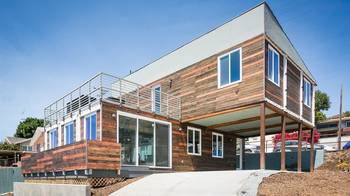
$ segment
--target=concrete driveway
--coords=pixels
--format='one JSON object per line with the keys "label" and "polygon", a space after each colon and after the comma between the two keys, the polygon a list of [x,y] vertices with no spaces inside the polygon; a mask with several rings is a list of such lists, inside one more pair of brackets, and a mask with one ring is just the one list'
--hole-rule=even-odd
{"label": "concrete driveway", "polygon": [[111,194],[111,196],[188,196],[201,196],[218,195],[222,196],[231,195],[256,195],[257,188],[263,177],[276,173],[278,171],[256,170],[244,170],[240,171],[219,171],[197,172],[186,172],[170,173],[154,174],[143,178]]}

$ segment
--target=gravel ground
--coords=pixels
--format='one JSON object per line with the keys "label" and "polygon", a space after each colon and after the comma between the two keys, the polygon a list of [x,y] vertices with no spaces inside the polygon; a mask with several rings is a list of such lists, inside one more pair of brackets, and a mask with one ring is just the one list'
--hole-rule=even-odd
{"label": "gravel ground", "polygon": [[319,170],[312,173],[293,173],[289,172],[287,173],[282,172],[277,174],[272,175],[264,179],[262,183],[259,185],[258,194],[256,195],[263,196],[302,196],[306,195],[313,196],[350,196],[350,173],[347,172],[337,171]]}

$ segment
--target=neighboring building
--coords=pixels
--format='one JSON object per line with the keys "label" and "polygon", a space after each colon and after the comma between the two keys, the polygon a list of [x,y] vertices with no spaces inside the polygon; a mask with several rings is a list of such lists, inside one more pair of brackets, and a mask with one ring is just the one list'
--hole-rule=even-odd
{"label": "neighboring building", "polygon": [[44,144],[45,146],[44,137],[45,131],[44,127],[38,127],[35,132],[33,136],[30,141],[29,145],[32,147],[32,151],[35,152],[40,152],[44,151]]}
{"label": "neighboring building", "polygon": [[20,149],[20,151],[32,151],[32,147],[30,145],[31,138],[27,138],[11,137],[5,137],[4,141],[10,144],[12,144],[19,145]]}
{"label": "neighboring building", "polygon": [[[338,148],[338,136],[339,115],[337,115],[329,118],[324,121],[319,122],[316,126],[318,131],[321,135],[320,143],[324,145],[325,146],[327,150],[337,150]],[[341,138],[341,146],[343,146],[348,142],[350,141],[350,117],[347,117],[343,116],[342,118],[341,127],[342,131],[341,132],[342,137]]]}
{"label": "neighboring building", "polygon": [[[31,155],[23,158],[23,173],[38,176],[83,175],[96,176],[117,175],[119,170],[123,175],[132,175],[137,172],[156,171],[221,170],[235,169],[236,139],[260,136],[260,146],[264,150],[265,134],[274,134],[284,130],[312,129],[314,125],[314,95],[316,82],[270,9],[267,3],[263,3],[233,19],[123,78],[117,77],[102,73],[97,75],[78,88],[52,104],[45,109],[45,152]],[[265,168],[265,151],[260,150],[260,168]]]}

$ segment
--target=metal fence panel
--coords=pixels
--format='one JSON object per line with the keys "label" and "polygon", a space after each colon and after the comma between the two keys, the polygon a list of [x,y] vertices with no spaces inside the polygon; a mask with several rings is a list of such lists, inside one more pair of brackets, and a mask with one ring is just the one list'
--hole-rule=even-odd
{"label": "metal fence panel", "polygon": [[8,192],[13,192],[13,182],[24,182],[24,179],[21,173],[21,168],[19,167],[3,167],[5,168],[0,168],[0,194]]}

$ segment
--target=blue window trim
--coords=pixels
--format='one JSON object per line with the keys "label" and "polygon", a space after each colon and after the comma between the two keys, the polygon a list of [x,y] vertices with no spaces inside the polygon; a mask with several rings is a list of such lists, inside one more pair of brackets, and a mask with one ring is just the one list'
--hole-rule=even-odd
{"label": "blue window trim", "polygon": [[[217,77],[218,84],[218,88],[222,88],[235,84],[240,83],[242,80],[242,48],[238,48],[222,55],[217,58],[217,67],[218,73],[217,71],[218,79]],[[240,55],[240,72],[239,76],[240,76],[239,80],[233,81],[231,81],[231,54],[232,54],[238,51]],[[229,60],[229,81],[227,84],[221,85],[221,59],[225,57],[228,56]]]}
{"label": "blue window trim", "polygon": [[[67,123],[66,123],[64,127],[65,131],[64,129],[65,144],[70,144],[74,143],[74,131],[75,133],[74,121],[71,122]],[[68,138],[67,136],[68,134]]]}
{"label": "blue window trim", "polygon": [[[267,65],[267,75],[270,82],[271,80],[271,82],[279,87],[280,87],[280,56],[278,52],[271,46],[269,44],[268,48],[267,59],[266,67]],[[274,62],[275,62],[274,57],[275,59],[275,54],[277,54],[278,60],[278,68],[277,79],[277,83],[274,81],[275,73],[274,74],[275,66],[276,66]],[[272,65],[272,70],[269,69],[269,56],[268,54],[270,50],[272,53],[272,61],[271,59]],[[271,73],[272,78],[270,78],[270,71],[272,74]]]}
{"label": "blue window trim", "polygon": [[50,143],[50,147],[49,145],[50,149],[52,149],[58,147],[58,128],[54,128],[49,131]]}
{"label": "blue window trim", "polygon": [[[86,116],[85,117],[84,125],[85,139],[88,140],[97,140],[97,113],[95,112],[90,114]],[[91,130],[92,124],[93,126],[93,121],[91,121],[91,120],[94,115],[95,117],[95,127],[94,125],[95,129],[95,135],[92,134]],[[89,124],[86,122],[89,121]],[[89,128],[87,126],[88,124]]]}

